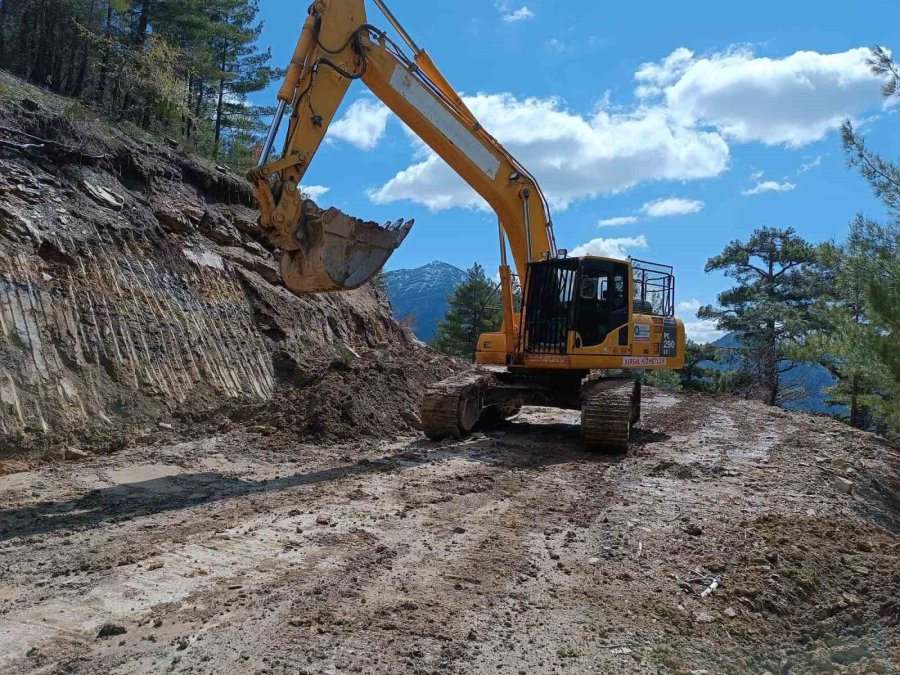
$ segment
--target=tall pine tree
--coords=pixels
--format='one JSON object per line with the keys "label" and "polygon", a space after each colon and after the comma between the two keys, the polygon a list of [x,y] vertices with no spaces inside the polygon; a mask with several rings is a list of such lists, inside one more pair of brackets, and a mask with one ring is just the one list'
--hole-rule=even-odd
{"label": "tall pine tree", "polygon": [[[870,266],[854,235],[845,246],[822,246],[821,257],[824,276],[823,292],[813,307],[816,329],[803,343],[797,353],[826,368],[835,379],[837,384],[828,391],[831,401],[848,407],[850,424],[858,428],[868,428],[879,419],[883,399],[889,392],[889,375],[884,365],[877,357],[880,330],[871,320],[867,297],[871,276]],[[853,226],[855,231],[861,226],[859,222]]]}
{"label": "tall pine tree", "polygon": [[258,0],[213,0],[212,15],[215,19],[215,28],[210,42],[217,69],[218,89],[214,120],[214,156],[218,155],[221,149],[224,133],[252,131],[258,127],[259,112],[247,104],[246,97],[249,93],[263,89],[279,74],[268,65],[271,59],[270,50],[259,51],[256,44],[263,26],[257,19],[259,9]]}
{"label": "tall pine tree", "polygon": [[[877,387],[881,394],[879,401],[884,420],[896,429],[900,429],[900,321],[900,166],[870,149],[848,120],[842,127],[843,146],[849,166],[856,168],[885,206],[888,214],[888,222],[880,223],[861,216],[853,222],[849,246],[852,263],[865,278],[864,282],[867,320],[871,323],[873,337],[868,350],[870,360],[877,361],[872,367],[882,366],[883,379]],[[874,73],[884,78],[883,95],[888,99],[896,99],[900,93],[900,71],[886,50],[876,46],[869,63]]]}
{"label": "tall pine tree", "polygon": [[720,329],[735,332],[741,345],[737,351],[742,362],[742,369],[750,374],[767,404],[774,405],[783,399],[782,375],[798,365],[791,358],[792,350],[801,343],[812,328],[811,306],[820,291],[816,249],[797,235],[793,229],[762,228],[755,231],[746,242],[732,241],[719,256],[711,258],[706,265],[706,272],[720,271],[737,281],[738,285],[718,295],[719,307],[706,306],[697,313],[701,319],[714,319]]}

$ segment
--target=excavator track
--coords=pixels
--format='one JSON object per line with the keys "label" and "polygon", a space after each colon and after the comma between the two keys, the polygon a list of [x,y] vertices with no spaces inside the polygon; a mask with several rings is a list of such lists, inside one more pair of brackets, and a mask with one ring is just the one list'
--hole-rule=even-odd
{"label": "excavator track", "polygon": [[494,382],[494,376],[484,371],[476,370],[460,374],[429,386],[426,392],[421,409],[421,417],[425,434],[429,439],[436,440],[447,438],[460,438],[469,433],[478,421],[484,409],[484,395]]}
{"label": "excavator track", "polygon": [[627,451],[632,426],[638,423],[640,416],[640,383],[634,380],[602,380],[591,386],[583,398],[581,423],[582,435],[587,448],[623,452]]}

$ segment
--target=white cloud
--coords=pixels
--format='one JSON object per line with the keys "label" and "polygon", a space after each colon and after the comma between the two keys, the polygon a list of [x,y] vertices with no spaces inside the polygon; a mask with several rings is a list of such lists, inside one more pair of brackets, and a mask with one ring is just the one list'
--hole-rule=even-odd
{"label": "white cloud", "polygon": [[641,209],[641,213],[653,218],[695,214],[700,212],[705,206],[704,202],[697,200],[689,200],[681,198],[671,198],[667,199],[660,199],[649,203],[645,203]]}
{"label": "white cloud", "polygon": [[357,100],[349,106],[344,116],[339,120],[331,124],[328,133],[329,139],[339,139],[347,142],[362,150],[373,150],[385,134],[388,119],[391,114],[388,108],[379,102],[364,98]]}
{"label": "white cloud", "polygon": [[[730,150],[728,142],[778,144],[797,147],[821,138],[845,118],[881,108],[880,82],[863,62],[869,52],[864,47],[833,54],[800,52],[781,58],[756,57],[748,48],[735,48],[700,58],[688,49],[678,48],[659,62],[645,63],[636,72],[638,102],[629,109],[604,99],[590,114],[568,110],[559,98],[522,98],[510,93],[482,93],[464,98],[482,124],[537,176],[552,206],[560,211],[579,201],[619,192],[646,182],[702,180],[719,176],[729,168]],[[368,191],[371,199],[379,205],[408,199],[436,211],[456,207],[487,209],[486,203],[421,142],[414,142],[410,165],[384,184]],[[349,114],[338,124],[338,135],[362,147],[372,147],[383,134],[388,114],[383,108],[381,116],[369,114],[371,131],[364,133],[351,122]],[[516,6],[503,1],[496,3],[500,12],[512,12]],[[379,106],[357,102],[361,113]],[[565,43],[551,40],[553,48],[566,49]],[[779,183],[783,191],[792,189],[789,183]],[[761,174],[753,182],[764,185]]]}
{"label": "white cloud", "polygon": [[700,301],[694,298],[686,301],[679,302],[676,307],[676,311],[681,314],[688,314],[695,318],[701,306]]}
{"label": "white cloud", "polygon": [[822,164],[823,156],[819,155],[813,159],[808,162],[802,163],[797,172],[798,173],[804,173],[808,171],[818,167]]}
{"label": "white cloud", "polygon": [[635,78],[640,84],[635,92],[640,98],[644,98],[663,93],[664,87],[674,84],[684,73],[693,61],[694,52],[684,47],[679,47],[661,61],[656,63],[652,62],[642,64],[636,73]]}
{"label": "white cloud", "polygon": [[300,188],[301,193],[313,201],[317,201],[331,190],[329,187],[318,185],[307,186],[301,185]]}
{"label": "white cloud", "polygon": [[564,53],[570,51],[570,45],[562,40],[555,38],[551,38],[546,44],[550,49],[559,53]]}
{"label": "white cloud", "polygon": [[742,191],[741,195],[748,196],[758,195],[769,192],[789,192],[795,190],[796,185],[787,181],[780,183],[772,180],[760,182],[752,188]]}
{"label": "white cloud", "polygon": [[870,56],[869,48],[858,48],[835,54],[800,51],[780,59],[757,57],[749,48],[737,48],[698,59],[687,49],[680,47],[660,62],[643,64],[636,74],[638,96],[645,98],[659,97],[683,125],[710,125],[738,142],[758,142],[798,147],[821,139],[844,120],[880,106],[880,80],[871,71],[865,60]]}
{"label": "white cloud", "polygon": [[686,316],[696,320],[685,322],[685,326],[686,334],[688,339],[698,343],[704,343],[713,342],[724,336],[728,332],[717,329],[715,320],[701,320],[697,319],[697,313],[701,306],[701,302],[697,298],[693,298],[686,301],[679,302],[676,306],[676,314],[683,318]]}
{"label": "white cloud", "polygon": [[703,321],[685,322],[685,329],[687,338],[698,343],[707,343],[716,341],[727,334],[727,331],[723,331],[718,329],[714,320],[701,320]]}
{"label": "white cloud", "polygon": [[505,12],[503,16],[503,21],[509,23],[517,22],[529,19],[534,17],[534,12],[526,6],[523,6],[515,10]]}
{"label": "white cloud", "polygon": [[624,216],[620,217],[614,217],[601,220],[598,223],[598,227],[615,227],[632,224],[638,221],[638,217],[628,216]]}
{"label": "white cloud", "polygon": [[647,249],[648,243],[645,236],[641,235],[636,237],[616,238],[600,238],[594,239],[571,250],[569,254],[571,257],[596,256],[623,259],[627,257],[630,249]]}
{"label": "white cloud", "polygon": [[[688,180],[714,177],[726,171],[729,161],[729,148],[719,133],[690,129],[675,124],[662,108],[643,108],[627,113],[611,112],[603,107],[587,117],[567,110],[558,99],[520,99],[509,93],[501,94],[481,94],[465,97],[465,102],[486,128],[535,175],[555,209],[564,209],[576,201],[625,190],[641,182],[664,180]],[[380,204],[411,199],[435,211],[456,206],[486,208],[483,200],[434,154],[400,172],[384,185],[369,192],[371,199]]]}

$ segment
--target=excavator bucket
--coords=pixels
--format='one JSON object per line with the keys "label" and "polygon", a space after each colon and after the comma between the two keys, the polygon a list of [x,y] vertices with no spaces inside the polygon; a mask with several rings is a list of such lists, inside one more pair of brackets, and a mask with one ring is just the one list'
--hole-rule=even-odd
{"label": "excavator bucket", "polygon": [[297,295],[323,292],[351,290],[361,286],[381,270],[391,255],[402,243],[412,228],[414,221],[401,221],[383,226],[351,217],[334,208],[322,212],[311,202],[305,202],[303,211],[304,215],[294,237],[299,249],[283,251],[280,262],[281,273],[285,286]]}

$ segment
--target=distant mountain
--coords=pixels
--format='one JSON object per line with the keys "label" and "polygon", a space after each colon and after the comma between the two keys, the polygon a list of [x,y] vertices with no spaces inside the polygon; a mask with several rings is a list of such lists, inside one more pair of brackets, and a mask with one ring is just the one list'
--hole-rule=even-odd
{"label": "distant mountain", "polygon": [[385,273],[388,295],[396,317],[401,320],[411,317],[415,318],[413,328],[417,337],[425,342],[436,334],[437,323],[444,318],[449,307],[448,298],[466,278],[466,272],[450,264],[435,261],[419,268],[397,270]]}
{"label": "distant mountain", "polygon": [[[826,390],[835,384],[835,380],[829,371],[818,364],[803,363],[782,375],[782,390],[798,389],[806,393],[801,395],[796,400],[788,401],[783,404],[787,409],[811,412],[820,412],[832,414],[838,414],[845,411],[843,406],[828,405]],[[724,349],[740,347],[740,336],[735,333],[729,333],[712,344]],[[709,366],[716,367],[726,370],[730,367],[728,363],[721,364],[709,364]]]}

